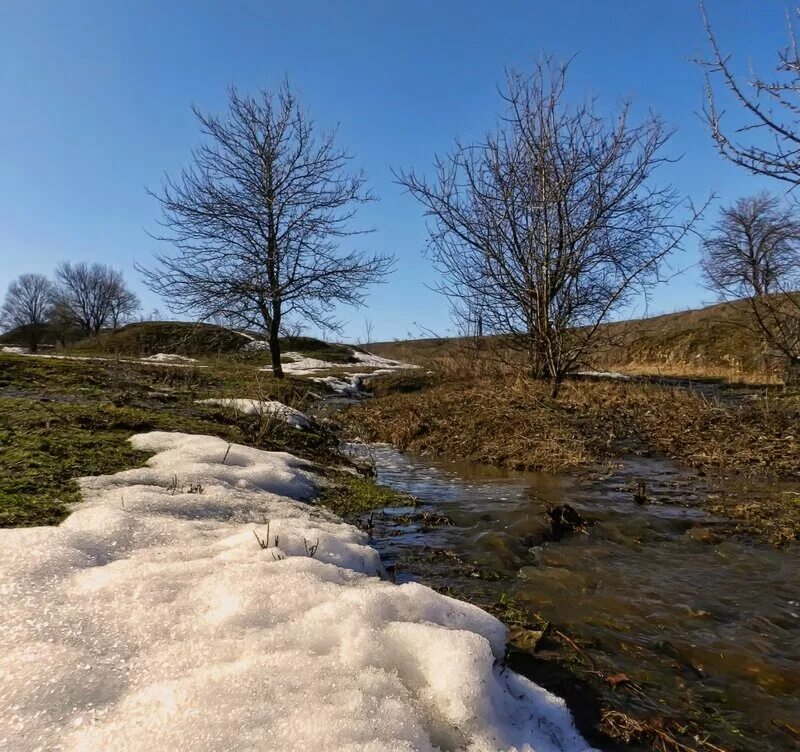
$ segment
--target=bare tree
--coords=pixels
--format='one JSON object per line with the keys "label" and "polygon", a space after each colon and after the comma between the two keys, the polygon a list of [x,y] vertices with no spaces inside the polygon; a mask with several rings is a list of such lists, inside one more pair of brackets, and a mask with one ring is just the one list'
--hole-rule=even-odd
{"label": "bare tree", "polygon": [[401,173],[398,180],[422,203],[429,218],[429,250],[436,268],[444,275],[439,289],[450,297],[458,313],[485,334],[504,334],[510,343],[525,351],[532,374],[551,379],[554,397],[566,373],[585,357],[608,318],[658,281],[663,259],[682,242],[699,213],[691,209],[687,220],[675,221],[680,199],[672,188],[652,186],[652,172],[669,159],[661,154],[672,133],[654,116],[632,126],[627,103],[613,119],[596,114],[593,101],[570,107],[564,100],[568,65],[556,65],[549,59],[539,63],[532,77],[510,71],[502,97],[506,108],[500,123],[478,144],[457,143],[453,153],[437,158],[431,178],[413,172]]}
{"label": "bare tree", "polygon": [[787,360],[789,374],[800,366],[800,261],[800,221],[795,210],[777,197],[762,193],[757,196],[741,199],[731,206],[722,209],[720,218],[703,244],[702,268],[709,287],[725,300],[744,298],[749,302],[754,328],[763,335],[767,343]]}
{"label": "bare tree", "polygon": [[141,307],[140,301],[137,295],[126,287],[121,275],[115,272],[115,278],[110,279],[111,304],[109,318],[109,322],[112,328],[116,329],[122,324],[128,322]]}
{"label": "bare tree", "polygon": [[47,322],[52,296],[53,286],[48,278],[40,274],[23,274],[15,281],[10,284],[4,302],[0,311],[0,319],[4,325],[10,328],[21,328],[31,351],[35,353],[41,340],[42,330]]}
{"label": "bare tree", "polygon": [[54,304],[62,318],[74,326],[79,328],[88,336],[97,335],[102,328],[110,325],[117,326],[124,317],[130,315],[139,308],[138,298],[126,287],[121,273],[109,266],[97,263],[89,264],[83,262],[74,264],[66,262],[59,265],[56,270],[56,288],[54,296]]}
{"label": "bare tree", "polygon": [[192,153],[192,165],[175,179],[167,179],[159,196],[166,235],[159,238],[177,246],[177,256],[158,255],[155,268],[142,270],[150,288],[163,296],[174,312],[198,314],[205,319],[219,313],[239,321],[243,327],[258,327],[267,333],[274,376],[282,377],[279,337],[284,317],[302,318],[326,330],[340,328],[332,313],[336,304],[362,305],[367,285],[381,281],[391,269],[392,257],[355,251],[339,253],[339,240],[367,232],[349,226],[359,205],[371,199],[362,173],[347,171],[350,156],[335,145],[335,132],[319,133],[286,82],[277,93],[262,92],[256,99],[230,89],[228,113],[223,119],[194,110],[207,141]]}
{"label": "bare tree", "polygon": [[374,331],[374,322],[367,317],[364,317],[364,325],[363,332],[359,339],[359,344],[367,348],[373,341]]}
{"label": "bare tree", "polygon": [[[771,177],[788,184],[792,189],[800,183],[800,128],[797,121],[800,110],[800,58],[791,15],[788,20],[788,45],[777,54],[776,73],[770,81],[753,73],[747,81],[735,75],[731,57],[720,49],[702,1],[701,11],[712,54],[710,59],[697,61],[706,71],[706,95],[703,113],[717,148],[724,157],[754,174]],[[713,84],[718,81],[739,106],[746,119],[744,124],[734,128],[728,128],[719,101],[722,97]],[[800,8],[793,15],[800,14]]]}

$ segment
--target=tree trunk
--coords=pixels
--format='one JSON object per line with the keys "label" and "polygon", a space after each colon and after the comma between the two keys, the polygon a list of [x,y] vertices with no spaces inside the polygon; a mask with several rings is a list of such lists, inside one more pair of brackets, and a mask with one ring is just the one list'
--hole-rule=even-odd
{"label": "tree trunk", "polygon": [[551,391],[550,395],[552,399],[557,399],[559,395],[562,380],[561,377],[553,377],[551,383]]}
{"label": "tree trunk", "polygon": [[271,357],[272,371],[275,378],[282,379],[284,376],[280,357],[281,355],[279,337],[281,316],[280,305],[278,302],[273,305],[273,311],[270,319],[269,332],[269,346]]}

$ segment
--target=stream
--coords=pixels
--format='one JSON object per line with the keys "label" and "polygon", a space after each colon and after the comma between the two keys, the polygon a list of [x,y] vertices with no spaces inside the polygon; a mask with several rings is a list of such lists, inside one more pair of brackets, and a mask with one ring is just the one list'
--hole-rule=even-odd
{"label": "stream", "polygon": [[[417,580],[485,604],[507,597],[556,626],[581,645],[581,669],[607,681],[606,693],[625,693],[623,707],[639,710],[639,715],[694,720],[716,744],[730,750],[797,750],[800,740],[800,587],[797,580],[800,545],[782,551],[728,533],[725,520],[711,517],[701,503],[717,491],[707,479],[659,458],[631,458],[589,476],[561,476],[507,471],[475,464],[450,462],[404,454],[385,444],[356,450],[370,453],[380,483],[420,498],[421,507],[382,510],[363,521],[372,529],[373,542],[389,565],[396,563],[396,581]],[[569,503],[589,523],[585,530],[548,542],[547,506]],[[638,481],[646,484],[648,502],[639,505],[632,500]]]}

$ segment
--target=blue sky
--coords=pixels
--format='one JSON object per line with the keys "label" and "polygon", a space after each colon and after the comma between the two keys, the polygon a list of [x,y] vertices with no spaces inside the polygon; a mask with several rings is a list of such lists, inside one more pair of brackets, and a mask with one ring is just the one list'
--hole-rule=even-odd
{"label": "blue sky", "polygon": [[[450,328],[447,302],[427,287],[436,280],[421,252],[427,235],[419,206],[392,181],[391,168],[427,168],[434,154],[448,148],[454,137],[477,137],[493,123],[500,107],[496,91],[505,65],[527,69],[543,50],[562,58],[574,56],[570,90],[578,99],[592,92],[609,108],[630,96],[640,112],[650,107],[678,130],[671,149],[684,158],[663,175],[698,202],[715,190],[721,203],[769,186],[729,165],[717,155],[697,114],[702,104],[702,74],[689,59],[706,51],[696,0],[533,0],[510,2],[450,1],[428,2],[269,0],[187,1],[4,0],[0,5],[0,291],[21,272],[50,272],[60,260],[100,260],[122,268],[143,299],[146,312],[158,307],[167,317],[167,306],[142,288],[132,263],[147,261],[157,245],[147,235],[159,213],[144,187],[157,187],[164,172],[175,172],[199,137],[189,106],[221,112],[230,82],[247,91],[274,86],[287,74],[322,127],[339,123],[341,143],[355,155],[381,200],[362,213],[362,223],[376,227],[370,246],[397,254],[398,272],[370,296],[368,310],[344,312],[347,338],[358,338],[368,317],[379,339],[418,335],[423,330],[446,334]],[[744,70],[750,61],[766,73],[785,40],[786,3],[779,0],[707,0],[718,37]],[[711,301],[698,280],[695,249],[672,261],[684,271],[655,293],[650,312],[672,311]]]}

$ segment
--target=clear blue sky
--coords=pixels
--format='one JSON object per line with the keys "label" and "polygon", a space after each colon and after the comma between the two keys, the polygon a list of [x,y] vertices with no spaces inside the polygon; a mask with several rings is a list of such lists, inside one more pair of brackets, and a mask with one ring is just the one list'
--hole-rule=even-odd
{"label": "clear blue sky", "polygon": [[[679,130],[671,148],[685,156],[665,177],[698,201],[713,189],[725,202],[766,185],[725,163],[714,150],[697,114],[702,102],[702,75],[688,59],[706,51],[696,0],[532,0],[511,2],[443,1],[230,0],[226,2],[151,0],[3,0],[0,4],[0,292],[16,275],[28,271],[50,273],[59,260],[100,260],[122,268],[142,296],[146,311],[167,306],[143,289],[131,264],[147,261],[156,246],[144,230],[154,227],[158,206],[144,191],[183,163],[199,136],[189,105],[213,112],[223,110],[228,83],[246,90],[275,86],[286,73],[321,126],[339,123],[341,142],[355,154],[381,201],[362,213],[363,222],[379,229],[369,240],[376,249],[396,252],[398,273],[370,297],[368,310],[348,313],[347,337],[357,338],[366,315],[374,322],[376,338],[386,339],[419,333],[419,326],[445,334],[450,326],[446,301],[425,287],[435,280],[423,256],[425,225],[417,204],[392,181],[391,167],[428,167],[435,152],[447,149],[455,136],[476,137],[492,124],[499,109],[496,87],[505,66],[528,67],[542,50],[563,58],[579,53],[572,70],[572,93],[579,97],[593,91],[609,107],[630,96],[640,108],[652,108]],[[744,69],[751,60],[766,72],[784,41],[786,3],[781,0],[707,0],[718,36]],[[673,261],[685,271],[656,293],[651,312],[672,311],[710,300],[698,282],[694,250]]]}

